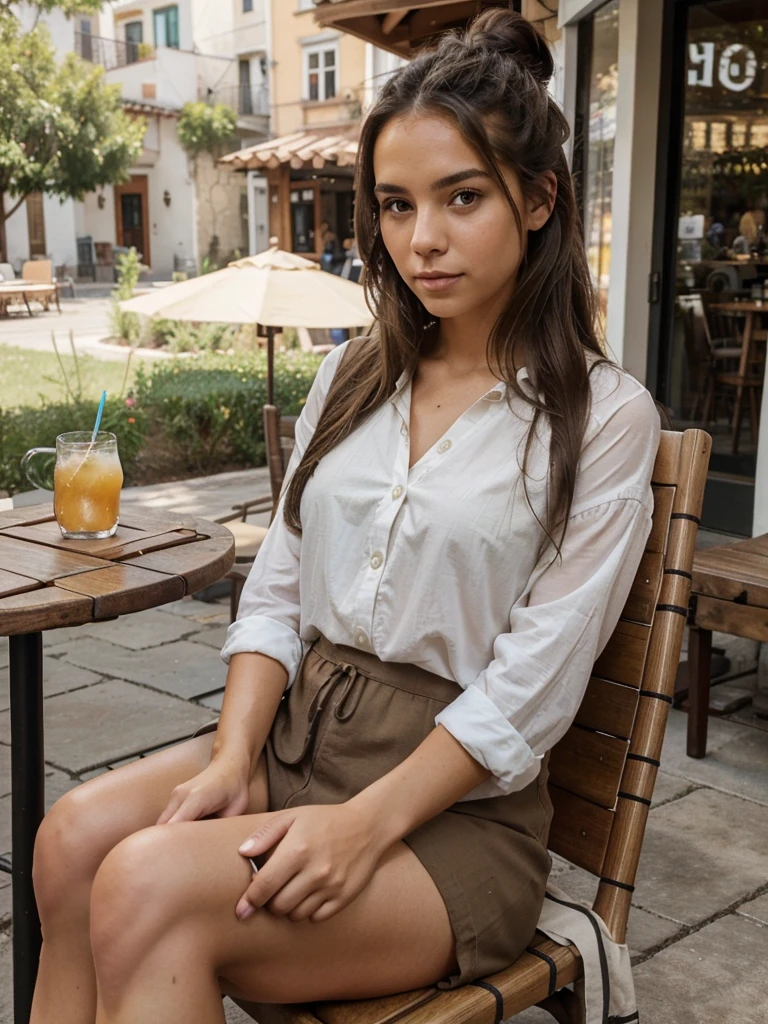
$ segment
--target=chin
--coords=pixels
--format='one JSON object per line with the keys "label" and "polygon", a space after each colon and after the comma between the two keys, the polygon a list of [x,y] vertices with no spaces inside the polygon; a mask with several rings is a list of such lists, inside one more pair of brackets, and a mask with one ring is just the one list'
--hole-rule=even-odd
{"label": "chin", "polygon": [[431,316],[441,319],[449,319],[466,315],[477,307],[477,303],[459,299],[455,297],[448,297],[440,298],[433,295],[419,296],[423,306]]}

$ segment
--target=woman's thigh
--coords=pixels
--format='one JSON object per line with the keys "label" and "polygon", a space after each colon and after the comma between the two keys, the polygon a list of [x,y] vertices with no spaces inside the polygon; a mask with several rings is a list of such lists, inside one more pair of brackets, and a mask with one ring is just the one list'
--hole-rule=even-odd
{"label": "woman's thigh", "polygon": [[[43,821],[36,846],[36,887],[44,889],[50,872],[71,870],[74,863],[87,876],[94,874],[107,853],[129,835],[155,824],[165,807],[174,788],[203,771],[209,764],[215,734],[207,734],[178,744],[85,782],[68,793],[57,802]],[[253,813],[266,810],[269,805],[265,761],[263,755],[252,780],[248,812]]]}
{"label": "woman's thigh", "polygon": [[[235,917],[235,908],[251,879],[250,865],[238,852],[239,845],[261,824],[261,815],[207,820],[148,829],[117,847],[97,877],[92,906],[96,963],[117,963],[131,976],[145,962],[153,985],[164,985],[163,978],[175,974],[158,951],[167,939],[179,960],[178,972],[209,968],[220,980],[222,991],[248,1001],[277,1003],[384,995],[432,984],[456,971],[455,945],[447,910],[431,877],[410,848],[400,841],[384,854],[368,886],[342,911],[326,922],[293,922],[262,907],[243,923]],[[152,964],[165,964],[160,976],[154,977]]]}

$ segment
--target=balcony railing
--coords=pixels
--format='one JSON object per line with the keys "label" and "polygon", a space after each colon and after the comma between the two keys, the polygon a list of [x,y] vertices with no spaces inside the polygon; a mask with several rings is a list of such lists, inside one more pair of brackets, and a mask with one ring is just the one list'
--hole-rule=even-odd
{"label": "balcony railing", "polygon": [[215,90],[209,98],[215,103],[225,104],[233,108],[241,116],[269,116],[269,99],[268,90],[262,86],[251,86],[239,85],[237,86],[226,86]]}
{"label": "balcony railing", "polygon": [[133,64],[151,55],[152,49],[149,44],[130,42],[102,37],[75,31],[75,52],[82,58],[92,63],[102,65],[107,71]]}

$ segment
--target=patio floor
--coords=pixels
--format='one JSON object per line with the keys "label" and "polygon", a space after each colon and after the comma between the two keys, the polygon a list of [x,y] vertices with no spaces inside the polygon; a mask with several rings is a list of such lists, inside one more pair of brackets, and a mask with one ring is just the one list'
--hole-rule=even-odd
{"label": "patio floor", "polygon": [[[685,755],[686,714],[672,709],[630,917],[629,939],[642,1024],[764,1024],[768,949],[768,732],[731,719],[711,718],[707,758],[693,761]],[[221,704],[225,670],[218,653],[228,623],[228,604],[189,599],[106,623],[53,631],[45,635],[45,719],[48,804],[81,781],[136,757],[139,753],[181,740],[215,717]],[[174,506],[201,515],[221,515],[241,496],[253,497],[266,491],[264,471],[252,471],[249,478],[172,485]],[[10,728],[8,706],[8,641],[0,639],[0,853],[10,853]],[[0,1024],[11,1024],[11,892],[8,875],[0,875]],[[715,634],[715,645],[725,649],[731,661],[731,673],[748,673],[730,686],[755,688],[756,644]],[[559,885],[576,898],[590,899],[595,883],[586,873],[557,861],[554,870]],[[514,1018],[516,1024],[551,1024],[551,1017],[535,1009]],[[160,502],[160,490],[149,488],[125,499]],[[230,1003],[227,1020],[240,1023],[248,1020]],[[700,545],[724,540],[702,534]]]}

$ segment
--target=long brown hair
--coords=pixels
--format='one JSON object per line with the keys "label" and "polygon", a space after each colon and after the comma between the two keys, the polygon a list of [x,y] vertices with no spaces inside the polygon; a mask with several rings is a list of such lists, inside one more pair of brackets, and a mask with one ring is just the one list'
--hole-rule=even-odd
{"label": "long brown hair", "polygon": [[[374,197],[374,148],[381,131],[392,119],[416,111],[449,117],[485,160],[492,175],[507,196],[522,236],[522,218],[502,174],[503,164],[516,172],[525,198],[544,201],[547,196],[543,173],[551,170],[558,180],[554,210],[543,228],[530,233],[513,294],[489,336],[487,359],[514,393],[528,401],[534,410],[523,459],[524,480],[538,421],[545,416],[551,430],[550,471],[545,532],[559,549],[567,522],[590,403],[587,351],[603,357],[596,331],[596,302],[586,258],[572,181],[563,150],[569,131],[567,121],[546,88],[554,68],[549,46],[529,22],[511,11],[492,8],[478,15],[464,35],[444,35],[433,50],[419,54],[387,82],[362,127],[357,168],[356,237],[366,268],[366,296],[377,321],[373,334],[352,346],[337,370],[315,432],[289,486],[285,504],[285,520],[292,530],[301,531],[300,503],[303,490],[321,459],[392,394],[402,371],[415,371],[425,330],[433,318],[401,278],[382,241],[378,204]],[[516,381],[514,350],[520,344],[536,398]]]}

